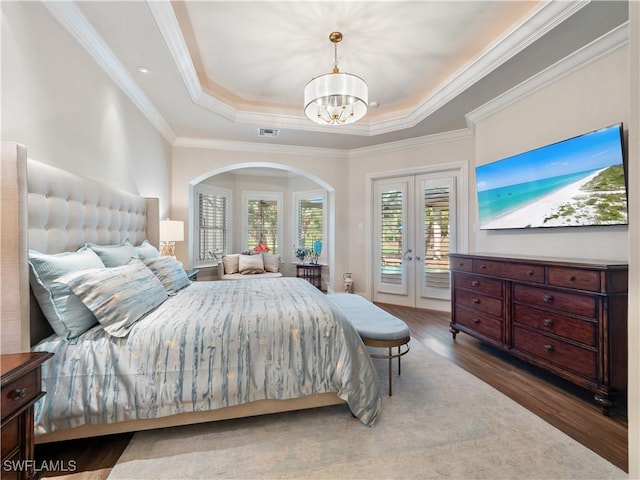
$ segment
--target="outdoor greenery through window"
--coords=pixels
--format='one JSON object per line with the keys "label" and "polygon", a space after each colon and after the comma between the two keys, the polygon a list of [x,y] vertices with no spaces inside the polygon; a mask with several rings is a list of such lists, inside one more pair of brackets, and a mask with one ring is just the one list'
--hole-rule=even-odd
{"label": "outdoor greenery through window", "polygon": [[224,255],[229,253],[230,239],[230,203],[231,193],[229,189],[216,188],[205,185],[199,185],[196,190],[196,197],[198,209],[198,225],[196,235],[197,240],[195,244],[197,265],[214,264]]}
{"label": "outdoor greenery through window", "polygon": [[[272,253],[279,253],[279,201],[275,198],[271,199],[267,198],[246,198],[245,202],[246,208],[246,246],[247,250],[262,251],[268,251]],[[260,250],[253,250],[258,246]]]}
{"label": "outdoor greenery through window", "polygon": [[315,248],[320,247],[320,251],[319,260],[326,257],[325,225],[326,211],[326,204],[324,192],[299,192],[295,194],[296,216],[296,239],[295,246],[298,250],[301,248],[313,252]]}

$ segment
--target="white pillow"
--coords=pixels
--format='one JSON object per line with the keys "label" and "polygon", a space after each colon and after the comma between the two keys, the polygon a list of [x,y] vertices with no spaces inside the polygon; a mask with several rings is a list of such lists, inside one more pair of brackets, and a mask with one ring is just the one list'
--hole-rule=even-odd
{"label": "white pillow", "polygon": [[242,274],[253,274],[264,273],[264,264],[262,254],[257,255],[239,255],[239,272]]}
{"label": "white pillow", "polygon": [[224,273],[229,274],[238,273],[239,269],[239,254],[231,254],[223,256],[222,261],[224,268]]}
{"label": "white pillow", "polygon": [[275,273],[279,272],[280,265],[281,263],[281,259],[280,255],[276,254],[263,253],[264,270],[267,272],[271,272]]}

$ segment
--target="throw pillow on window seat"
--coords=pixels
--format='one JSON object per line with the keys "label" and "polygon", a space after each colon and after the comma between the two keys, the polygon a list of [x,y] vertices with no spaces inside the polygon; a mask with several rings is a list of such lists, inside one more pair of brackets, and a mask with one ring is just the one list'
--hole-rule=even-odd
{"label": "throw pillow on window seat", "polygon": [[281,262],[281,258],[279,254],[262,253],[263,258],[264,268],[265,272],[271,272],[275,273],[279,272]]}
{"label": "throw pillow on window seat", "polygon": [[244,275],[251,274],[255,274],[264,273],[265,271],[264,263],[262,254],[257,255],[239,255],[239,272]]}

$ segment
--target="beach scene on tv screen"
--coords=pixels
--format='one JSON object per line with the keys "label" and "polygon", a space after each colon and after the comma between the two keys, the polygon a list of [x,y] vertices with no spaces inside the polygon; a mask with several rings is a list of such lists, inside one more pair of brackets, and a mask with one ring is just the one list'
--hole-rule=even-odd
{"label": "beach scene on tv screen", "polygon": [[620,125],[610,127],[491,163],[476,168],[480,229],[527,228],[627,224],[627,202]]}

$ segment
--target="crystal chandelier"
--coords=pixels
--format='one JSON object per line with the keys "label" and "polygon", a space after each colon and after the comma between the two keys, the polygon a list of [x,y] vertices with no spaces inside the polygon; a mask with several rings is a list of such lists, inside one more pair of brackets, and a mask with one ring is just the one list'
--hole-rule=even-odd
{"label": "crystal chandelier", "polygon": [[341,125],[355,122],[362,118],[367,112],[368,104],[368,88],[366,82],[358,76],[339,71],[337,57],[337,44],[342,40],[343,36],[341,32],[332,32],[329,36],[330,41],[334,44],[334,63],[333,72],[316,77],[309,81],[305,87],[304,96],[305,113],[308,118],[316,123],[324,125]]}

